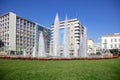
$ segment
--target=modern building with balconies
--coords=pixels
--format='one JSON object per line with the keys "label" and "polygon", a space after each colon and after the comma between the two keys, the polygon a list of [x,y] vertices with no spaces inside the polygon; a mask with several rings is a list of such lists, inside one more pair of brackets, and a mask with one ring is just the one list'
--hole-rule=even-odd
{"label": "modern building with balconies", "polygon": [[50,35],[49,37],[50,31],[50,29],[43,26],[32,21],[19,16],[12,12],[10,12],[1,16],[0,17],[0,39],[4,42],[5,46],[4,45],[4,50],[7,54],[14,55],[23,55],[24,51],[25,51],[26,54],[24,55],[28,56],[32,55],[33,49],[33,48],[35,45],[36,42],[38,45],[38,39],[39,33],[37,32],[43,31],[44,36],[45,40],[44,38],[46,53],[49,49],[49,43]]}
{"label": "modern building with balconies", "polygon": [[67,19],[67,16],[66,19],[63,21],[59,21],[59,18],[57,13],[55,20],[55,21],[52,26],[51,33],[50,51],[51,55],[56,56],[71,57],[86,57],[87,51],[87,31],[86,27],[83,26],[77,18],[73,19]]}

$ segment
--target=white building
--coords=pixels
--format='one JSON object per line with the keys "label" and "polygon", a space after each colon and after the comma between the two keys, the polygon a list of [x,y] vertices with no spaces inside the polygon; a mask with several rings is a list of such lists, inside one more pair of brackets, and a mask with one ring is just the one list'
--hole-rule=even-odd
{"label": "white building", "polygon": [[91,39],[89,39],[88,42],[88,54],[97,54],[95,53],[100,52],[101,49],[100,44],[101,43],[96,43]]}
{"label": "white building", "polygon": [[72,57],[85,57],[87,52],[87,31],[86,29],[80,22],[77,18],[73,19],[67,19],[67,16],[66,19],[63,21],[59,21],[59,18],[57,13],[54,24],[52,26],[51,32],[51,36],[50,51],[51,55],[56,56]]}
{"label": "white building", "polygon": [[94,54],[94,41],[92,39],[88,39],[88,54]]}
{"label": "white building", "polygon": [[38,38],[41,31],[43,33],[45,40],[44,38],[45,42],[44,40],[46,46],[45,47],[47,51],[45,52],[48,52],[50,35],[50,29],[48,29],[38,24],[35,23],[37,22],[34,22],[19,16],[12,12],[10,12],[1,16],[0,17],[0,38],[4,43],[5,44],[4,51],[6,51],[6,53],[18,55],[23,55],[23,51],[24,53],[25,51],[26,55],[31,55],[33,51],[33,47],[35,46],[35,41],[37,45],[38,43],[39,38],[38,40]]}
{"label": "white building", "polygon": [[110,34],[102,36],[101,39],[101,48],[104,49],[120,49],[120,33],[113,33],[115,34]]}
{"label": "white building", "polygon": [[100,43],[94,43],[94,51],[95,55],[97,52],[101,52],[101,48]]}

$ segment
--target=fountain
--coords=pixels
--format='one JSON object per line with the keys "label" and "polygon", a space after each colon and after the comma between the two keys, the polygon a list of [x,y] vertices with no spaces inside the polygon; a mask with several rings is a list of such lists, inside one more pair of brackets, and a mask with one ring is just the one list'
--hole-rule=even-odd
{"label": "fountain", "polygon": [[45,56],[45,46],[43,34],[44,33],[40,32],[39,39],[39,40],[38,53],[38,57],[41,57]]}
{"label": "fountain", "polygon": [[84,27],[84,31],[83,42],[84,40],[83,45],[83,52],[84,56],[82,57],[87,57],[87,32],[86,27]]}
{"label": "fountain", "polygon": [[67,16],[65,22],[64,35],[64,55],[63,53],[64,57],[68,57],[69,55],[69,32],[68,28],[67,24],[68,26],[67,18]]}
{"label": "fountain", "polygon": [[26,56],[26,51],[27,50],[23,49],[23,56]]}
{"label": "fountain", "polygon": [[80,34],[80,57],[82,57],[83,53],[83,36],[81,32]]}
{"label": "fountain", "polygon": [[74,48],[75,51],[74,54],[74,57],[78,57],[78,50],[79,46],[76,42]]}
{"label": "fountain", "polygon": [[107,57],[108,56],[112,57],[113,56],[109,49],[102,49],[102,57]]}
{"label": "fountain", "polygon": [[82,35],[81,33],[80,38],[80,42],[81,40],[80,45],[80,57],[87,57],[87,31],[85,27],[84,29],[84,34]]}
{"label": "fountain", "polygon": [[33,48],[33,50],[32,57],[36,57],[36,50],[37,52],[36,47],[36,41],[35,44]]}
{"label": "fountain", "polygon": [[58,55],[59,51],[59,18],[57,13],[56,15],[54,24],[54,28],[53,39],[53,56],[60,56]]}

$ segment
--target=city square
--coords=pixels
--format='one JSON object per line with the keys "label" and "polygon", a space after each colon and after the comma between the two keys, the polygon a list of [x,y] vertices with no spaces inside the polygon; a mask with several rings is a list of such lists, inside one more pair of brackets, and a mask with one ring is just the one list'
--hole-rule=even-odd
{"label": "city square", "polygon": [[120,9],[120,0],[10,0],[1,0],[0,3],[0,80],[119,80],[120,78],[120,49]]}

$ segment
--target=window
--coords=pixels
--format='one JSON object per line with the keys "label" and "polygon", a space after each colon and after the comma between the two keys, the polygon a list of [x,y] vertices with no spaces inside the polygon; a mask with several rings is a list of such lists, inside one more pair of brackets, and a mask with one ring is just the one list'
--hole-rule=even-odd
{"label": "window", "polygon": [[105,38],[104,40],[105,44],[107,41]]}
{"label": "window", "polygon": [[115,43],[115,48],[117,48],[117,45]]}
{"label": "window", "polygon": [[107,47],[107,45],[105,43],[104,46],[105,50]]}
{"label": "window", "polygon": [[111,39],[111,42],[113,42],[113,39]]}
{"label": "window", "polygon": [[26,25],[25,21],[24,24],[25,25]]}
{"label": "window", "polygon": [[113,45],[111,43],[111,48],[113,48]]}
{"label": "window", "polygon": [[117,42],[117,39],[115,39],[115,42]]}

